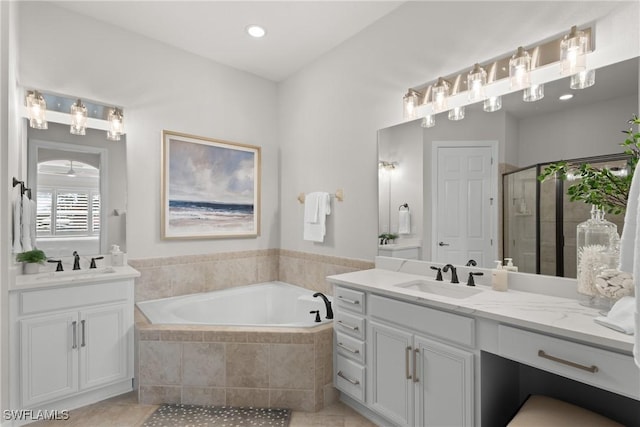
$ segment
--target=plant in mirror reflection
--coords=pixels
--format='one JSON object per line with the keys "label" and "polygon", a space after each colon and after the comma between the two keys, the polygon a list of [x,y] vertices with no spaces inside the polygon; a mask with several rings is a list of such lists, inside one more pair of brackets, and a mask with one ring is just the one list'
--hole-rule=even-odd
{"label": "plant in mirror reflection", "polygon": [[555,162],[548,165],[537,178],[541,182],[553,177],[565,180],[572,180],[572,184],[568,186],[567,191],[571,201],[581,201],[598,207],[608,213],[617,214],[625,212],[633,174],[640,158],[640,133],[638,129],[640,118],[636,114],[628,123],[632,126],[624,132],[627,136],[626,140],[620,144],[624,149],[624,153],[629,156],[626,161],[626,168],[610,168],[606,166],[598,167],[588,163],[576,163],[564,161]]}

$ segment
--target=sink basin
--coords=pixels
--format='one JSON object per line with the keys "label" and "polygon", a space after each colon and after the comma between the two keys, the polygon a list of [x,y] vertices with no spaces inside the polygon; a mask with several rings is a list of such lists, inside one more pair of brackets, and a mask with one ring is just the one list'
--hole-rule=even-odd
{"label": "sink basin", "polygon": [[460,299],[467,298],[482,292],[481,290],[474,287],[469,287],[462,284],[453,284],[423,279],[419,279],[397,285],[399,287],[416,291],[438,295],[446,297]]}

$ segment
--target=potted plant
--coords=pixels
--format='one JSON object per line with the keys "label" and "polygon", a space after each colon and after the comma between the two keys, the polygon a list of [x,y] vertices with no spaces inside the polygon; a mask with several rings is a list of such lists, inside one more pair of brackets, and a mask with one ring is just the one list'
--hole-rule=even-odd
{"label": "potted plant", "polygon": [[25,275],[26,274],[31,274],[38,273],[40,264],[44,264],[47,258],[45,254],[42,250],[36,249],[32,249],[34,250],[24,252],[17,254],[16,259],[18,262],[22,262]]}
{"label": "potted plant", "polygon": [[[546,167],[537,180],[543,181],[554,176],[566,180],[570,174],[577,178],[576,182],[566,188],[571,201],[581,201],[595,206],[608,213],[617,214],[625,212],[633,174],[640,157],[640,133],[631,128],[624,132],[628,138],[620,145],[625,148],[624,153],[628,155],[626,174],[620,174],[606,167],[599,168],[587,163],[577,164],[564,161],[552,163]],[[636,114],[628,123],[632,125],[640,126],[640,118]]]}
{"label": "potted plant", "polygon": [[380,245],[385,245],[393,242],[398,236],[397,234],[389,233],[383,233],[378,236],[380,240]]}

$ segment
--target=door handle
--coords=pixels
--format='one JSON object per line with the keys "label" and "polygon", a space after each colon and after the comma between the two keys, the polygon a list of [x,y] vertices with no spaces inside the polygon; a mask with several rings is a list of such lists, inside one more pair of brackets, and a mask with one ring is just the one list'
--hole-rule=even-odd
{"label": "door handle", "polygon": [[441,241],[441,242],[438,243],[438,245],[442,247],[443,246],[449,246],[449,244],[445,243]]}
{"label": "door handle", "polygon": [[85,347],[86,345],[85,334],[86,324],[86,320],[81,320],[81,347]]}
{"label": "door handle", "polygon": [[413,382],[416,383],[419,381],[417,374],[417,354],[418,356],[420,350],[417,348],[415,348],[413,354]]}
{"label": "door handle", "polygon": [[77,321],[73,321],[72,324],[72,349],[76,349],[77,347]]}
{"label": "door handle", "polygon": [[412,348],[411,346],[407,346],[405,350],[405,367],[406,379],[412,379],[412,377],[410,373],[410,366],[409,368],[410,361],[409,361]]}

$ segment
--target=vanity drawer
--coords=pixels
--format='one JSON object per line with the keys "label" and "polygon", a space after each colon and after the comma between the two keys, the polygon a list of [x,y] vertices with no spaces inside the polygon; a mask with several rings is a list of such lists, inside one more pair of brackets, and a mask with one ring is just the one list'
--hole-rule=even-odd
{"label": "vanity drawer", "polygon": [[420,332],[469,347],[475,347],[475,320],[470,318],[426,307],[376,295],[369,295],[369,308],[371,316],[401,325]]}
{"label": "vanity drawer", "polygon": [[601,349],[503,325],[499,325],[499,354],[504,357],[575,380],[636,399],[640,399],[640,371],[633,361],[633,357]]}
{"label": "vanity drawer", "polygon": [[336,357],[335,384],[336,388],[356,399],[362,402],[365,400],[365,367],[338,354]]}
{"label": "vanity drawer", "polygon": [[344,356],[352,359],[360,363],[365,363],[365,346],[364,341],[359,340],[351,337],[343,333],[336,331],[336,346],[338,354],[340,354]]}
{"label": "vanity drawer", "polygon": [[361,317],[345,313],[345,312],[340,311],[334,314],[334,326],[337,332],[341,332],[352,336],[361,340],[364,340],[365,336],[365,319]]}
{"label": "vanity drawer", "polygon": [[365,296],[364,292],[354,290],[338,286],[336,285],[334,295],[334,300],[337,306],[355,312],[365,314]]}

